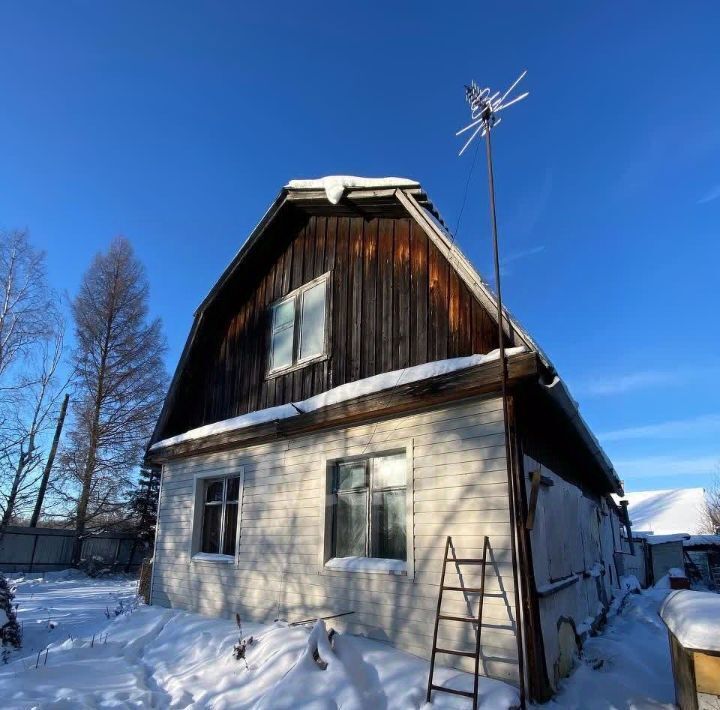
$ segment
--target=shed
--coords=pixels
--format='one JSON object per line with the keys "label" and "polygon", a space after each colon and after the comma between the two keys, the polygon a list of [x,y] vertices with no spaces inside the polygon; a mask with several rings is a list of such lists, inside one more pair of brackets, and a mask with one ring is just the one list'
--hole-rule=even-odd
{"label": "shed", "polygon": [[647,551],[649,559],[649,569],[651,576],[651,583],[656,583],[673,569],[684,570],[685,566],[683,543],[689,536],[686,534],[680,533],[665,535],[650,535],[646,536]]}
{"label": "shed", "polygon": [[660,614],[668,629],[676,691],[676,701],[681,710],[714,710],[720,706],[720,595],[707,592],[681,590],[670,593],[661,607]]}

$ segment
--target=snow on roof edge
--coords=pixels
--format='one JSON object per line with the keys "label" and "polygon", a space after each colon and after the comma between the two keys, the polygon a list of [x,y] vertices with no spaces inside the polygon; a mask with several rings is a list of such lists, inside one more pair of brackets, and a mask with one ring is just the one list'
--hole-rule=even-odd
{"label": "snow on roof edge", "polygon": [[332,175],[314,179],[292,179],[285,185],[285,189],[294,190],[302,190],[321,189],[325,191],[328,199],[332,204],[338,204],[346,189],[358,188],[365,189],[396,187],[419,187],[420,183],[412,179],[397,177],[365,177],[346,175]]}
{"label": "snow on roof edge", "polygon": [[[199,427],[155,443],[150,447],[149,451],[155,451],[186,442],[246,428],[255,425],[289,418],[361,396],[394,388],[402,384],[406,384],[488,363],[499,359],[499,351],[495,349],[489,353],[436,361],[373,376],[341,385],[304,400],[252,412],[246,414]],[[507,357],[528,351],[525,345],[504,350]]]}

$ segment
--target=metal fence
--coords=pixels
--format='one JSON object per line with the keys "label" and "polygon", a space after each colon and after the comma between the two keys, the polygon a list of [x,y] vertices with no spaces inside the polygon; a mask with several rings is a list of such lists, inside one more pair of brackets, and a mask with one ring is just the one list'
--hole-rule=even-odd
{"label": "metal fence", "polygon": [[[0,537],[0,572],[40,572],[66,569],[71,566],[76,536],[74,530],[20,527],[9,526],[5,528]],[[101,564],[109,567],[116,572],[128,571],[133,572],[138,570],[143,560],[150,552],[146,544],[127,534],[109,532],[85,537],[82,542],[81,559],[95,558]]]}

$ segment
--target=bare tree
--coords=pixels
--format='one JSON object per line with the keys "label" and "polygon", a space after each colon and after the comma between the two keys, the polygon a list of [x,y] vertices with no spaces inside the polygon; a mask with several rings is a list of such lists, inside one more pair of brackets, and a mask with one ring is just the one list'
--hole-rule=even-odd
{"label": "bare tree", "polygon": [[35,471],[40,460],[45,429],[54,409],[58,392],[56,376],[62,353],[63,328],[57,298],[47,284],[44,253],[33,248],[25,231],[0,232],[0,525],[4,526],[23,510],[36,479]]}
{"label": "bare tree", "polygon": [[11,397],[13,413],[5,422],[4,430],[5,440],[0,456],[0,509],[2,513],[1,526],[6,526],[34,500],[34,491],[39,481],[43,456],[42,438],[54,422],[54,418],[64,386],[58,383],[58,372],[63,350],[63,327],[59,316],[56,312],[49,320],[54,321],[54,332],[48,334],[36,347],[37,352],[26,358],[24,371],[18,378]]}
{"label": "bare tree", "polygon": [[45,275],[45,254],[33,248],[25,231],[0,232],[0,383],[17,360],[31,347],[48,334],[48,312],[52,312],[52,296],[47,287]]}
{"label": "bare tree", "polygon": [[709,488],[705,489],[705,506],[701,513],[701,532],[708,534],[720,534],[720,472],[718,472],[715,477],[713,482]]}
{"label": "bare tree", "polygon": [[123,511],[131,491],[133,479],[161,406],[168,378],[163,363],[165,344],[159,319],[148,320],[148,283],[144,268],[135,256],[130,244],[125,238],[116,238],[106,253],[97,255],[85,275],[72,305],[76,342],[73,358],[76,377],[72,406],[73,420],[62,461],[64,471],[73,487],[68,491],[55,491],[73,506],[78,545],[88,530],[97,528]]}

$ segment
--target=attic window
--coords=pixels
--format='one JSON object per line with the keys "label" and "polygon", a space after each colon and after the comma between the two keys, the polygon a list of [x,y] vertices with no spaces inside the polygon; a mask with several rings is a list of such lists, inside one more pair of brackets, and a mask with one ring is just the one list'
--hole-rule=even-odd
{"label": "attic window", "polygon": [[271,306],[271,323],[269,363],[268,374],[273,375],[301,366],[325,357],[327,353],[327,309],[329,273],[324,275],[302,286]]}

